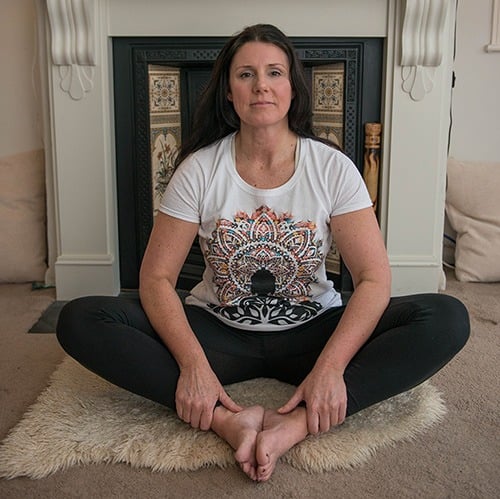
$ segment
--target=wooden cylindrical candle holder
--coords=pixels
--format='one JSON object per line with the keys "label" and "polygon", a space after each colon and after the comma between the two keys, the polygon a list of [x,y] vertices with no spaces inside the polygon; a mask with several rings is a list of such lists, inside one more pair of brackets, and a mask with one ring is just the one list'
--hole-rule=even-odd
{"label": "wooden cylindrical candle holder", "polygon": [[381,140],[381,131],[382,127],[380,123],[365,123],[365,146],[363,172],[363,177],[372,201],[375,212],[377,211],[379,174],[380,164]]}

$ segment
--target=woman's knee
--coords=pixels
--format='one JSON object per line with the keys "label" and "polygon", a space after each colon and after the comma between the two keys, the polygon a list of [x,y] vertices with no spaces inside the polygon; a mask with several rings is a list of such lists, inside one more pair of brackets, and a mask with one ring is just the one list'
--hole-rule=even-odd
{"label": "woman's knee", "polygon": [[435,293],[404,296],[394,299],[391,305],[391,314],[393,326],[406,326],[405,330],[410,333],[410,338],[418,344],[427,352],[437,359],[448,360],[464,347],[468,339],[470,331],[469,316],[466,308],[462,302],[449,295]]}
{"label": "woman's knee", "polygon": [[88,327],[88,323],[89,311],[94,310],[95,297],[82,297],[70,301],[64,305],[60,312],[56,328],[56,336],[60,344],[66,351],[71,350],[71,346],[74,342],[78,342],[78,339]]}
{"label": "woman's knee", "polygon": [[464,347],[470,335],[470,323],[468,311],[463,303],[455,297],[443,294],[432,295],[432,306],[435,329],[440,330],[443,335],[441,343],[443,348],[448,350],[454,355]]}

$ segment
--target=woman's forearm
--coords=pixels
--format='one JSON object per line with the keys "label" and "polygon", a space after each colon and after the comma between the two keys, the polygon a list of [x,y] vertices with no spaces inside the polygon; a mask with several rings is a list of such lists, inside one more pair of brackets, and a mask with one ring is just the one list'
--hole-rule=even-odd
{"label": "woman's forearm", "polygon": [[179,273],[191,247],[198,230],[198,224],[187,222],[164,214],[159,212],[156,216],[151,236],[142,261],[139,277],[139,293],[142,305],[153,327],[174,357],[181,368],[188,366],[202,366],[209,364],[199,343],[188,322],[183,306],[175,288]]}
{"label": "woman's forearm", "polygon": [[181,301],[175,289],[167,279],[150,278],[142,280],[140,288],[140,297],[142,305],[153,327],[174,357],[181,368],[203,365],[208,363],[205,355],[187,320]]}
{"label": "woman's forearm", "polygon": [[346,367],[372,333],[389,302],[390,292],[387,285],[372,281],[364,281],[357,286],[350,299],[341,320],[318,358],[316,365],[319,368],[333,369],[339,372],[343,373]]}
{"label": "woman's forearm", "polygon": [[354,285],[354,291],[336,328],[319,357],[315,367],[327,367],[343,373],[349,363],[372,333],[389,302],[391,289],[391,272],[387,254],[379,227],[372,207],[333,217],[331,221],[332,235],[347,267],[352,277]]}

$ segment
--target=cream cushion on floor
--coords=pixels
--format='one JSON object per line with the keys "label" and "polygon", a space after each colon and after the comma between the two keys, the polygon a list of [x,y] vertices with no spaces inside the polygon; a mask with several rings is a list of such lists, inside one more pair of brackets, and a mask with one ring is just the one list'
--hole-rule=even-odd
{"label": "cream cushion on floor", "polygon": [[46,216],[45,193],[44,160],[43,150],[37,150],[2,158],[0,160],[0,282],[27,282],[44,280],[47,250],[46,239]]}
{"label": "cream cushion on floor", "polygon": [[477,282],[487,282],[500,281],[500,163],[463,161],[449,158],[447,168],[446,214],[452,227],[456,232],[455,267],[455,273],[458,281]]}

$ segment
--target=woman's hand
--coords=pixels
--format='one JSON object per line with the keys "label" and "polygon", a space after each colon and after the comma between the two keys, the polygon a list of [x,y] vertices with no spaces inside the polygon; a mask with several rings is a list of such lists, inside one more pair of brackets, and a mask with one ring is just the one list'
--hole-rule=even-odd
{"label": "woman's hand", "polygon": [[194,428],[198,428],[205,431],[211,428],[214,409],[218,400],[225,407],[233,412],[239,412],[242,408],[231,399],[226,392],[213,371],[208,367],[201,368],[199,367],[194,368],[193,367],[181,369],[177,385],[176,396],[176,410],[179,417]]}
{"label": "woman's hand", "polygon": [[278,409],[279,413],[284,414],[290,412],[297,407],[300,402],[304,401],[306,405],[307,421],[308,433],[315,434],[328,431],[332,427],[340,424],[345,420],[347,405],[347,392],[342,372],[332,369],[315,367],[297,388],[292,396],[285,405]]}

